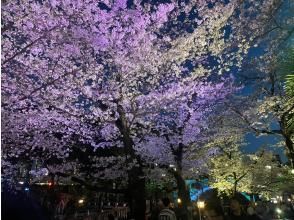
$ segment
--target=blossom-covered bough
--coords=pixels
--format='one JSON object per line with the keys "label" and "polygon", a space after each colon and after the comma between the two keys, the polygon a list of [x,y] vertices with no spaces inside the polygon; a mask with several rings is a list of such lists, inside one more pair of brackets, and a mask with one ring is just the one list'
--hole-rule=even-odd
{"label": "blossom-covered bough", "polygon": [[[191,142],[196,132],[197,136],[200,131],[203,117],[207,112],[208,106],[232,91],[229,72],[241,66],[242,59],[262,28],[264,20],[276,6],[275,1],[213,1],[198,0],[188,1],[171,1],[159,3],[134,0],[97,1],[65,0],[57,1],[9,1],[2,6],[2,119],[3,123],[2,146],[3,155],[15,156],[39,148],[46,150],[56,157],[66,159],[73,147],[78,143],[90,146],[94,149],[117,147],[123,147],[125,154],[125,164],[138,164],[127,170],[129,195],[136,202],[131,205],[135,219],[144,219],[145,200],[143,195],[145,183],[143,170],[144,154],[140,143],[151,138],[153,130],[162,131],[165,135],[158,137],[168,143],[176,133],[166,130],[168,123],[177,119],[176,123],[191,123],[181,135],[186,141]],[[182,118],[182,113],[174,117],[172,112],[189,112],[190,117]],[[207,107],[190,107],[194,102]],[[158,146],[154,145],[146,145],[148,151]],[[219,84],[219,78],[223,83]]]}
{"label": "blossom-covered bough", "polygon": [[293,74],[293,41],[294,31],[293,18],[294,6],[292,1],[284,0],[286,1],[277,1],[275,9],[270,12],[271,16],[265,17],[266,23],[255,40],[255,47],[251,49],[250,54],[243,66],[242,71],[238,72],[238,79],[249,88],[246,92],[246,97],[241,97],[241,99],[233,104],[228,104],[231,114],[239,118],[238,124],[247,129],[247,132],[251,132],[256,135],[268,135],[275,136],[281,140],[278,145],[283,147],[285,153],[292,167],[294,166],[294,145],[293,114],[294,109],[293,94],[287,88],[286,75],[290,79]]}

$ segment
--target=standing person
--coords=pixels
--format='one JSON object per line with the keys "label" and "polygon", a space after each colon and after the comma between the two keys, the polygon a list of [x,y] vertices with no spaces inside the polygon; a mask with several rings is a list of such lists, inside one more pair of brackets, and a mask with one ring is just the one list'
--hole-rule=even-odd
{"label": "standing person", "polygon": [[263,220],[267,220],[271,219],[270,211],[268,205],[266,203],[258,202],[257,201],[257,205],[255,211],[256,211],[256,215],[261,219]]}
{"label": "standing person", "polygon": [[224,214],[221,205],[217,204],[213,204],[207,203],[207,204],[203,212],[203,216],[205,220],[225,220]]}
{"label": "standing person", "polygon": [[160,201],[157,201],[156,205],[153,209],[152,207],[151,215],[149,220],[158,220],[158,217],[160,212],[164,207],[163,202],[162,204],[162,200],[158,200]]}
{"label": "standing person", "polygon": [[242,209],[240,202],[239,203],[238,199],[234,198],[232,199],[231,200],[230,205],[230,209],[229,220],[249,220],[251,219],[247,216],[246,215]]}
{"label": "standing person", "polygon": [[250,219],[255,220],[263,220],[257,215],[256,211],[255,206],[256,208],[255,203],[251,202],[248,206],[247,209],[247,214],[249,218],[250,216]]}
{"label": "standing person", "polygon": [[176,217],[175,212],[172,210],[171,210],[169,206],[170,206],[170,202],[169,198],[164,198],[161,200],[164,207],[160,212],[158,218],[158,220],[177,220]]}

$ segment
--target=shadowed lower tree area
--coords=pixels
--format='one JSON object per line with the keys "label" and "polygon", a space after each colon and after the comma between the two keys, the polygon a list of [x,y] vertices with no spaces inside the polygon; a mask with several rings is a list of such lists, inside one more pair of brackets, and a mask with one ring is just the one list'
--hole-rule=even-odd
{"label": "shadowed lower tree area", "polygon": [[[16,1],[2,1],[2,73],[1,77],[2,163],[2,181],[19,189],[27,190],[45,183],[51,190],[37,190],[33,193],[48,210],[58,210],[47,217],[52,218],[64,210],[70,200],[78,202],[77,206],[84,207],[84,198],[77,199],[76,195],[85,191],[94,198],[90,208],[101,215],[112,199],[118,207],[120,202],[128,207],[128,219],[145,220],[149,211],[155,210],[156,199],[165,196],[176,202],[178,219],[191,220],[195,206],[187,180],[207,182],[221,192],[234,194],[238,191],[261,194],[265,191],[261,186],[279,185],[270,193],[264,193],[268,197],[284,190],[283,184],[292,178],[291,173],[293,166],[293,21],[293,4],[287,0],[175,1],[105,0],[101,1],[83,0],[48,0]],[[256,135],[277,135],[287,160],[283,165],[273,160],[273,152],[251,154],[242,150],[246,143],[245,136],[250,133]],[[261,166],[273,166],[283,175],[278,182],[268,182],[268,178],[253,180]],[[73,195],[67,201],[62,194]],[[150,183],[157,187],[150,191]],[[65,191],[60,189],[65,185],[69,188]]]}

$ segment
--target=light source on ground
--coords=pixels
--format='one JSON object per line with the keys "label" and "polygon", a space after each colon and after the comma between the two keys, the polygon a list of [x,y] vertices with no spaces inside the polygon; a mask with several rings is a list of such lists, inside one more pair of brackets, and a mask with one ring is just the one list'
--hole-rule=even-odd
{"label": "light source on ground", "polygon": [[276,211],[279,215],[280,214],[282,213],[282,210],[279,208],[277,208]]}
{"label": "light source on ground", "polygon": [[79,205],[80,204],[83,204],[85,202],[83,201],[85,200],[82,199],[78,200]]}
{"label": "light source on ground", "polygon": [[199,201],[197,202],[197,206],[199,209],[203,209],[205,206],[205,202],[203,201]]}
{"label": "light source on ground", "polygon": [[197,206],[199,210],[199,220],[202,220],[202,215],[201,210],[204,209],[205,206],[205,202],[203,201],[199,201],[201,200],[197,201]]}

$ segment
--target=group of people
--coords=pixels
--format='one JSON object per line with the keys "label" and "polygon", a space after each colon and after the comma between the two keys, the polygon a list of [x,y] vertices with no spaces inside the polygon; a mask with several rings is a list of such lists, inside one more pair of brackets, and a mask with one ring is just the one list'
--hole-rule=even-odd
{"label": "group of people", "polygon": [[[219,203],[213,200],[209,201],[209,200],[205,202],[205,206],[203,209],[199,210],[201,213],[198,212],[198,215],[192,219],[199,219],[199,214],[201,215],[203,220],[270,220],[272,217],[264,215],[257,210],[253,203],[246,206],[242,205],[238,198],[231,198],[228,209],[224,209],[224,207]],[[149,219],[154,220],[182,220],[183,218],[177,212],[168,198],[163,198],[158,202],[158,207],[154,209],[152,214]],[[267,210],[262,210],[265,211]]]}

